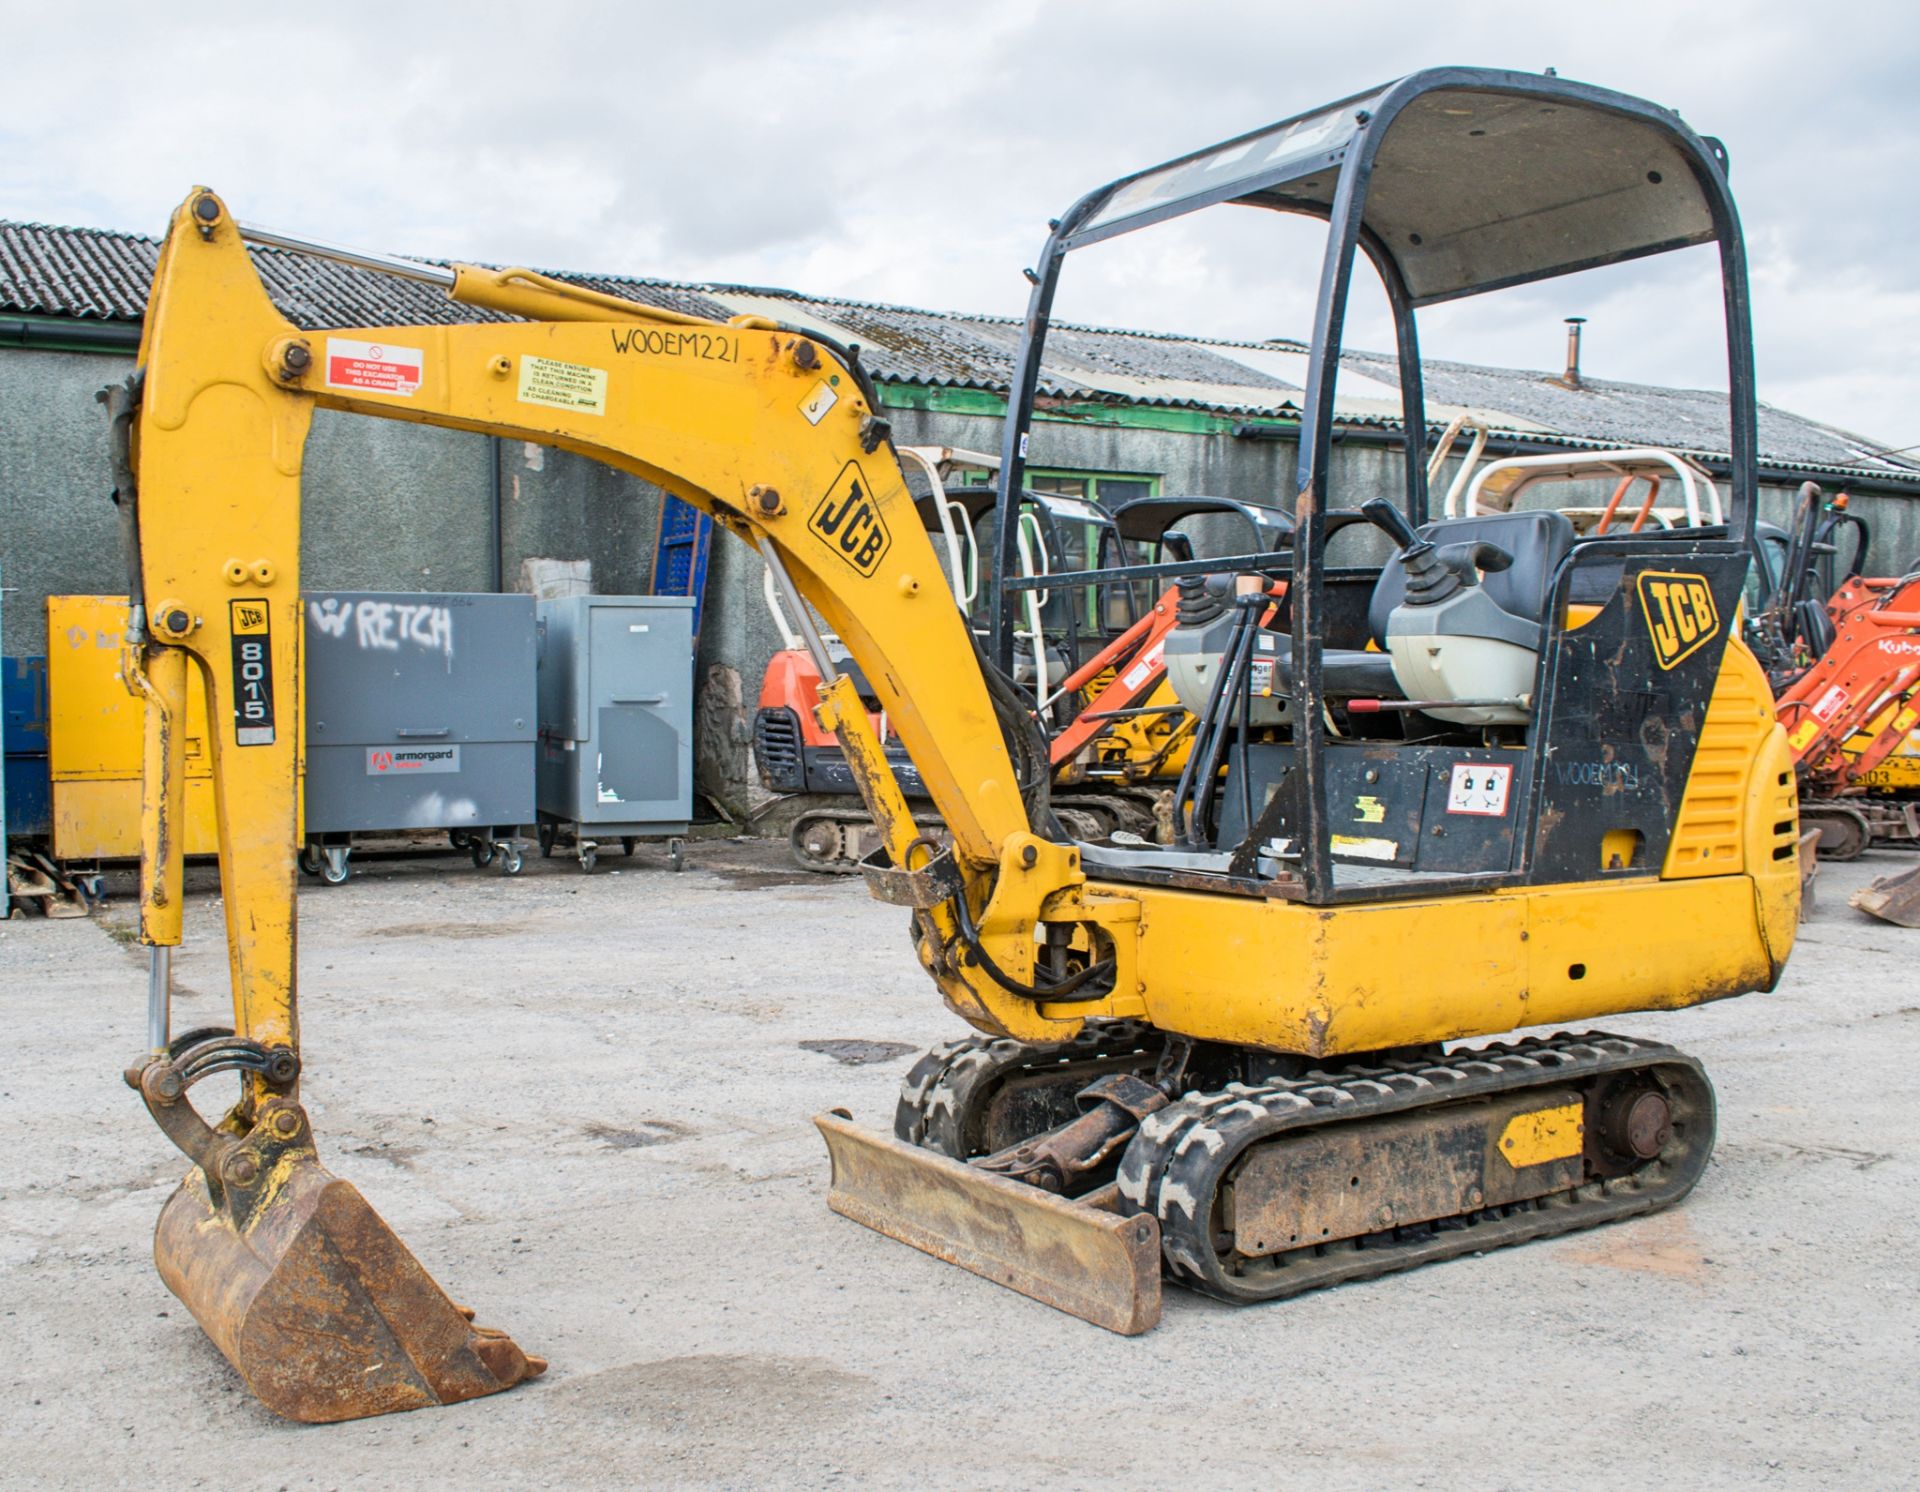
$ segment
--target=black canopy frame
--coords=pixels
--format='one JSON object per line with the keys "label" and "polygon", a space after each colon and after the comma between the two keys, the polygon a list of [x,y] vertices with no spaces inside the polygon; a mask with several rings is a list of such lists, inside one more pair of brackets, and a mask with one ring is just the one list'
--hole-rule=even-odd
{"label": "black canopy frame", "polygon": [[[1013,377],[999,477],[1002,492],[1020,490],[1052,307],[1066,256],[1077,249],[1224,202],[1316,216],[1327,223],[1300,424],[1292,589],[1295,720],[1321,722],[1324,696],[1321,651],[1330,466],[1343,331],[1356,252],[1364,252],[1382,281],[1393,320],[1402,403],[1403,511],[1416,528],[1429,518],[1424,448],[1428,434],[1415,313],[1421,307],[1709,242],[1718,243],[1728,364],[1730,480],[1727,539],[1751,549],[1757,484],[1756,413],[1749,291],[1743,238],[1720,142],[1696,134],[1672,110],[1626,95],[1549,75],[1453,67],[1427,70],[1121,179],[1086,195],[1053,224],[1036,271]],[[1309,902],[1331,900],[1333,873],[1324,781],[1325,731],[1308,725],[1298,732],[1297,751],[1307,788],[1301,875]],[[993,657],[1011,666],[1013,592],[1008,590],[991,618]],[[1002,575],[1015,543],[1016,505],[1002,503],[996,541]]]}

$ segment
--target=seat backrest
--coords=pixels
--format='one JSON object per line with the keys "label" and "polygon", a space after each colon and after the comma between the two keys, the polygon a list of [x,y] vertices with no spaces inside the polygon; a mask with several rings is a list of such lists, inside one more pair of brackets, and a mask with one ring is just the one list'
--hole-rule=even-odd
{"label": "seat backrest", "polygon": [[[1544,622],[1554,572],[1576,541],[1571,520],[1557,511],[1523,511],[1438,520],[1421,528],[1421,536],[1438,546],[1484,541],[1512,554],[1513,564],[1506,570],[1483,575],[1482,586],[1489,598],[1507,612],[1534,623]],[[1390,556],[1374,589],[1368,612],[1369,628],[1377,644],[1385,648],[1388,617],[1405,598],[1405,569],[1397,554]]]}

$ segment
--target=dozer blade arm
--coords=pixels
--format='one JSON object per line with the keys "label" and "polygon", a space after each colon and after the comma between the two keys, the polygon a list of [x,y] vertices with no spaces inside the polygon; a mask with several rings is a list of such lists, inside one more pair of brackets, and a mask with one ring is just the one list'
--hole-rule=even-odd
{"label": "dozer blade arm", "polygon": [[1085,1200],[1071,1200],[858,1126],[839,1111],[815,1117],[832,1159],[831,1208],[845,1217],[1077,1317],[1123,1335],[1141,1334],[1157,1324],[1161,1309],[1160,1228],[1154,1217],[1123,1215]]}

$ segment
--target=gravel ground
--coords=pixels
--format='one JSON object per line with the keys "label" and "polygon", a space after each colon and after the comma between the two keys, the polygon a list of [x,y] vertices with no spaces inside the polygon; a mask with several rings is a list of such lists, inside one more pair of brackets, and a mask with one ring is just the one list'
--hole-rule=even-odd
{"label": "gravel ground", "polygon": [[[0,923],[0,996],[14,1044],[0,1072],[0,1308],[5,1317],[0,1484],[47,1486],[1088,1486],[1126,1480],[1339,1487],[1891,1486],[1920,1485],[1920,1304],[1910,1242],[1920,1231],[1913,1055],[1920,1038],[1915,934],[1852,913],[1844,893],[1905,861],[1891,854],[1825,870],[1821,899],[1779,992],[1609,1026],[1676,1042],[1704,1059],[1720,1091],[1721,1143],[1694,1196],[1667,1214],[1244,1312],[1171,1291],[1161,1327],[1139,1339],[1114,1338],[861,1229],[826,1211],[827,1161],[808,1116],[836,1104],[883,1126],[912,1053],[957,1031],[910,958],[900,911],[870,902],[857,882],[805,876],[768,843],[706,842],[677,877],[654,847],[585,875],[558,858],[510,881],[451,858],[368,860],[347,886],[305,894],[300,941],[308,1100],[326,1162],[359,1185],[449,1291],[553,1363],[543,1380],[466,1405],[331,1427],[296,1427],[260,1409],[151,1268],[150,1229],[182,1166],[117,1076],[142,1043],[143,955],[131,942],[130,880],[98,920]],[[196,870],[175,1029],[226,1018],[217,894]]]}

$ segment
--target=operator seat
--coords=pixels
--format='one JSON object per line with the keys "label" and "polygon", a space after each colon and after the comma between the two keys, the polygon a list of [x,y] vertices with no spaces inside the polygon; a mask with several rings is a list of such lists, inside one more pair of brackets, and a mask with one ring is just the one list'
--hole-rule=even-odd
{"label": "operator seat", "polygon": [[1460,702],[1457,706],[1427,708],[1421,713],[1460,725],[1523,724],[1531,718],[1531,694],[1545,637],[1555,575],[1576,542],[1573,525],[1565,515],[1551,511],[1526,511],[1437,521],[1414,533],[1397,510],[1376,500],[1366,510],[1395,535],[1399,548],[1383,568],[1369,605],[1369,627],[1389,657],[1405,699]]}
{"label": "operator seat", "polygon": [[[1498,692],[1504,697],[1530,690],[1532,659],[1542,647],[1554,574],[1576,539],[1572,523],[1562,514],[1547,510],[1436,520],[1416,533],[1405,527],[1402,549],[1388,558],[1369,601],[1368,627],[1378,649],[1322,648],[1323,693],[1331,699],[1469,698]],[[1231,627],[1223,597],[1206,595],[1199,576],[1182,583],[1181,622],[1168,637],[1165,655],[1179,697],[1197,711]],[[1431,641],[1419,645],[1421,653],[1444,648],[1451,663],[1478,653],[1505,659],[1501,687],[1467,694],[1447,689],[1431,667],[1420,671],[1424,688],[1410,697],[1405,686],[1406,661],[1397,668],[1389,634],[1393,613],[1404,606],[1403,626],[1438,622]],[[1436,551],[1468,568],[1458,589],[1472,592],[1463,611],[1454,606],[1451,627],[1430,592],[1411,605],[1404,545],[1424,540],[1430,568]],[[1262,632],[1256,659],[1273,662],[1277,685],[1293,683],[1292,638],[1283,630]],[[1523,710],[1429,711],[1440,718],[1473,725],[1525,718]],[[1290,702],[1280,690],[1254,707],[1254,724],[1272,724],[1286,719]],[[1490,546],[1512,562],[1479,572],[1466,557],[1475,545]]]}
{"label": "operator seat", "polygon": [[[1563,514],[1551,511],[1526,511],[1437,520],[1420,528],[1418,536],[1437,547],[1486,543],[1511,556],[1511,566],[1482,573],[1479,582],[1487,597],[1517,625],[1505,627],[1499,639],[1540,651],[1554,574],[1576,539],[1573,525]],[[1385,563],[1368,606],[1369,631],[1379,651],[1329,648],[1322,651],[1324,692],[1333,697],[1405,698],[1388,650],[1388,625],[1394,609],[1407,601],[1407,566],[1397,550]],[[1280,664],[1281,672],[1291,679],[1290,641]]]}
{"label": "operator seat", "polygon": [[[1539,651],[1553,579],[1559,565],[1574,545],[1576,534],[1570,519],[1556,511],[1520,511],[1438,520],[1422,526],[1418,536],[1437,547],[1486,542],[1511,556],[1512,564],[1504,570],[1483,572],[1480,583],[1488,598],[1509,615],[1531,624],[1534,632],[1533,650]],[[1376,644],[1385,650],[1390,614],[1407,599],[1407,575],[1402,555],[1396,551],[1387,561],[1373,593],[1368,612],[1370,631]]]}

